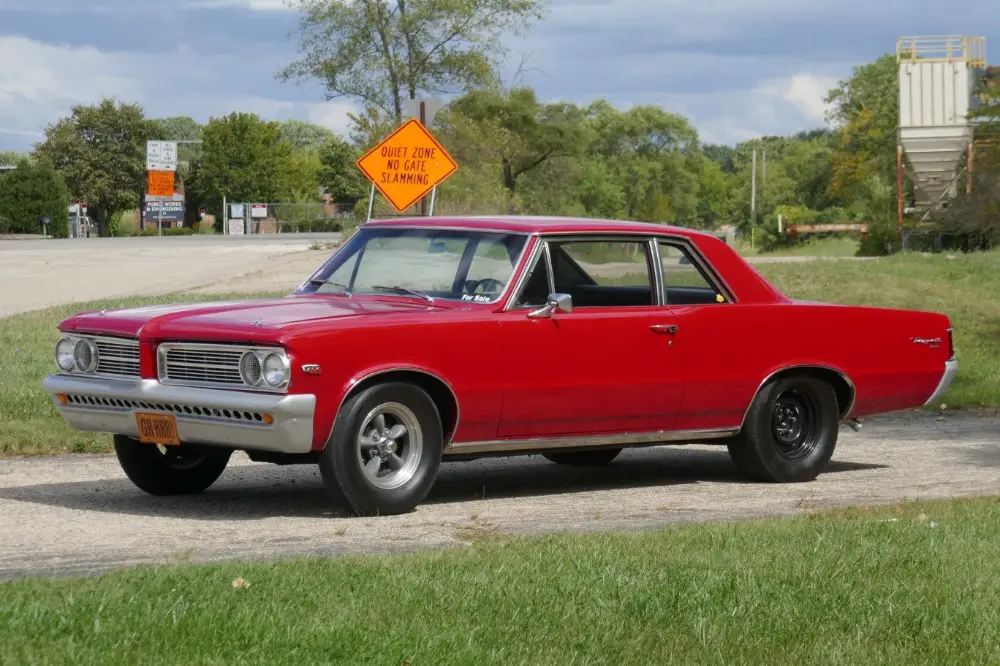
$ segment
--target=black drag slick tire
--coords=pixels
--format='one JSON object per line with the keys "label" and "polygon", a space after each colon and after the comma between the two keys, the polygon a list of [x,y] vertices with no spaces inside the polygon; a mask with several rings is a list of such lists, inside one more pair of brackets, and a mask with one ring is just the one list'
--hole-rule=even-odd
{"label": "black drag slick tire", "polygon": [[825,468],[834,453],[839,433],[839,410],[835,391],[828,383],[808,375],[792,375],[776,378],[763,387],[754,398],[741,432],[727,444],[733,462],[742,474],[756,481],[787,483],[813,481]]}
{"label": "black drag slick tire", "polygon": [[551,451],[543,452],[543,456],[550,461],[557,464],[584,467],[593,467],[606,465],[612,462],[622,451],[621,447],[575,451]]}
{"label": "black drag slick tire", "polygon": [[222,450],[216,453],[190,452],[183,447],[166,447],[166,454],[161,453],[156,445],[144,444],[137,439],[122,435],[114,435],[114,449],[120,466],[135,486],[152,495],[161,496],[197,494],[209,488],[222,474],[229,462],[232,451]]}
{"label": "black drag slick tire", "polygon": [[443,447],[443,429],[438,411],[433,401],[424,390],[413,384],[402,382],[388,382],[370,386],[348,399],[337,416],[331,436],[319,459],[319,468],[325,485],[333,500],[358,516],[394,515],[411,512],[424,500],[436,479],[441,464]]}

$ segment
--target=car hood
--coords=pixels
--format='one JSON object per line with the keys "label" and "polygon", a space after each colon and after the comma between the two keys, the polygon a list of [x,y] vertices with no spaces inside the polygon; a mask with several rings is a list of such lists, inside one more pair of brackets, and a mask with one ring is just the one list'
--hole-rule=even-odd
{"label": "car hood", "polygon": [[405,313],[420,313],[440,308],[434,305],[413,302],[327,295],[297,295],[282,298],[161,305],[86,312],[67,319],[59,327],[65,332],[79,332],[134,337],[151,340],[180,339],[195,339],[227,341],[273,341],[281,339],[291,325],[322,320],[339,320],[366,315],[383,315]]}

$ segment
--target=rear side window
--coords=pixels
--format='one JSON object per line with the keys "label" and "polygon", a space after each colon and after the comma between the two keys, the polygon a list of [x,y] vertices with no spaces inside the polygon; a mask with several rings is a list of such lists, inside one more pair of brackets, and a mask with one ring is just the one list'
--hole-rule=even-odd
{"label": "rear side window", "polygon": [[724,303],[728,300],[703,273],[686,248],[662,241],[659,244],[659,251],[666,292],[666,304],[683,305],[719,303]]}

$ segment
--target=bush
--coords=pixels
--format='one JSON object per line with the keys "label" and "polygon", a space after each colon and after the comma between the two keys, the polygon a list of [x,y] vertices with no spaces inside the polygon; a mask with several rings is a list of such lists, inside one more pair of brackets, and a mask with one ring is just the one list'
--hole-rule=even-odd
{"label": "bush", "polygon": [[900,251],[900,236],[896,225],[886,221],[879,221],[869,224],[868,236],[863,236],[859,245],[857,256],[886,256]]}
{"label": "bush", "polygon": [[40,234],[43,230],[40,219],[49,217],[48,233],[55,237],[68,237],[68,206],[70,197],[64,180],[49,162],[34,163],[24,160],[14,170],[0,174],[0,216],[6,223],[0,222],[6,233]]}

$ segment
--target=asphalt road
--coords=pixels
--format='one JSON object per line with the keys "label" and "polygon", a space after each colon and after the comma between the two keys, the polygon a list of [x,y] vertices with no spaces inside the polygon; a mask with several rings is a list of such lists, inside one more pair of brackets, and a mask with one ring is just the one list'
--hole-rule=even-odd
{"label": "asphalt road", "polygon": [[349,517],[328,504],[318,473],[313,467],[279,467],[236,460],[214,487],[198,497],[154,498],[131,486],[111,456],[71,456],[43,459],[0,459],[0,578],[93,572],[126,565],[398,551],[459,545],[494,532],[528,534],[569,531],[647,529],[682,522],[793,515],[817,508],[938,498],[1000,494],[1000,416],[953,415],[941,420],[929,413],[910,413],[872,420],[859,434],[842,428],[840,444],[828,472],[812,483],[785,485],[746,483],[736,474],[724,449],[701,445],[630,450],[606,468],[581,470],[556,466],[540,457],[485,460],[446,464],[428,500],[410,515],[369,519]]}

